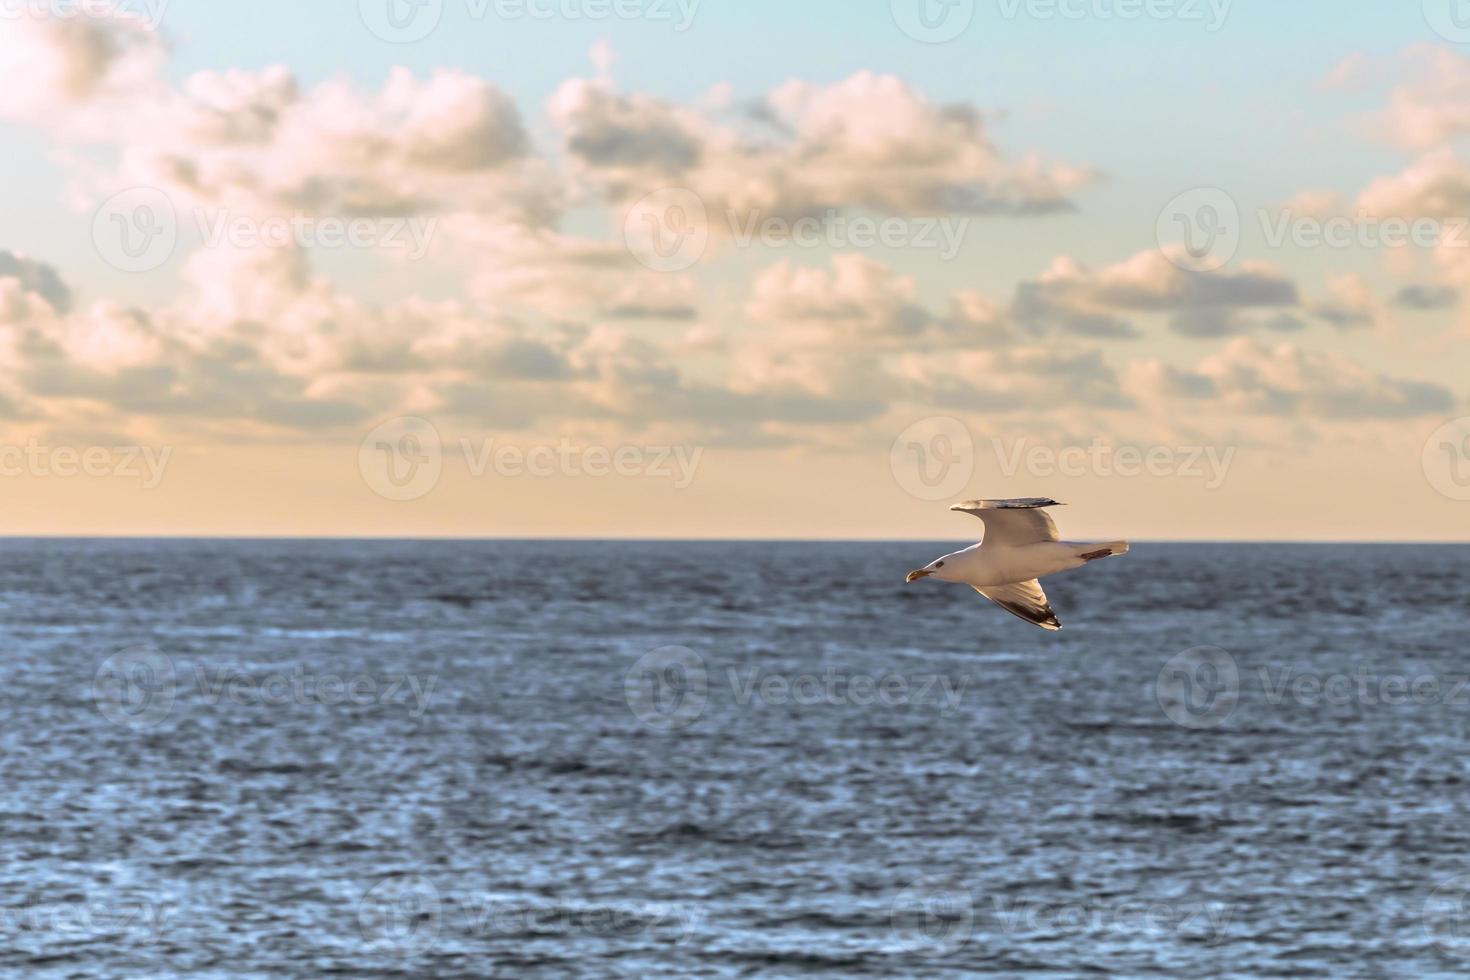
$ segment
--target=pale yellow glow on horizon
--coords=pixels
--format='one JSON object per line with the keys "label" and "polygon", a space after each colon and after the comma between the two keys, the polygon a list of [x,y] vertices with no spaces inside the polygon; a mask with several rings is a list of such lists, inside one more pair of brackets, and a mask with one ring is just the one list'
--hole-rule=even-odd
{"label": "pale yellow glow on horizon", "polygon": [[[951,500],[921,501],[898,486],[886,456],[706,449],[693,482],[681,490],[663,478],[475,476],[451,458],[434,490],[416,501],[389,501],[374,493],[359,471],[356,446],[297,446],[174,450],[160,484],[149,490],[130,477],[17,476],[0,479],[6,501],[0,534],[10,536],[534,538],[927,540],[978,539],[979,525],[946,509]],[[1451,500],[1433,489],[1414,457],[1385,468],[1374,455],[1321,450],[1319,459],[1239,455],[1219,489],[1187,477],[1005,476],[983,455],[960,498],[1050,495],[1070,505],[1055,514],[1064,537],[1150,541],[1470,541],[1470,503]]]}

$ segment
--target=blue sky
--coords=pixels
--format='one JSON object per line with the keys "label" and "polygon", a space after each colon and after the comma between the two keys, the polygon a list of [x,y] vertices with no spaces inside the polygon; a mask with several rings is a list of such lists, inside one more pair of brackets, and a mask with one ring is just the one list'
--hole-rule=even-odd
{"label": "blue sky", "polygon": [[[398,64],[422,73],[452,65],[485,76],[512,94],[531,116],[569,75],[590,73],[587,51],[596,41],[609,40],[619,56],[615,71],[620,86],[681,102],[722,82],[749,99],[792,77],[830,83],[862,70],[897,73],[937,101],[969,102],[998,115],[995,132],[1010,145],[1037,149],[1058,160],[1086,160],[1106,176],[1107,188],[1090,196],[1085,219],[1059,219],[987,256],[998,278],[1015,276],[1062,240],[1078,254],[1105,261],[1114,247],[1113,229],[1148,230],[1159,205],[1176,191],[1203,184],[1223,187],[1244,201],[1275,204],[1306,185],[1350,191],[1402,158],[1402,153],[1351,133],[1352,117],[1375,104],[1372,93],[1319,92],[1320,80],[1349,52],[1388,57],[1405,46],[1437,40],[1416,5],[1235,2],[1218,32],[1193,21],[1136,19],[1003,17],[1001,0],[978,3],[973,22],[958,39],[944,44],[919,44],[898,31],[886,3],[702,2],[688,31],[648,21],[472,18],[469,0],[447,0],[440,29],[416,44],[386,44],[364,29],[351,2],[308,4],[271,0],[242,5],[171,0],[162,24],[175,44],[169,70],[176,79],[221,66],[251,69],[286,63],[307,84],[344,75],[374,87]],[[33,229],[37,246],[74,237],[53,206],[60,183],[43,139],[18,128],[4,126],[0,177],[55,191],[14,202],[14,217]]]}
{"label": "blue sky", "polygon": [[[0,101],[0,184],[5,190],[0,282],[26,299],[0,328],[13,386],[0,386],[0,407],[37,433],[110,429],[211,452],[214,477],[243,465],[220,445],[352,447],[372,422],[418,412],[479,435],[548,440],[674,439],[745,456],[706,492],[764,509],[762,474],[810,464],[815,487],[864,471],[915,418],[951,418],[1016,439],[1198,443],[1245,452],[1233,492],[1201,499],[1162,481],[1138,505],[1187,516],[1225,503],[1224,533],[1283,535],[1302,520],[1262,510],[1276,474],[1326,488],[1355,473],[1362,494],[1426,485],[1418,455],[1430,430],[1465,411],[1460,294],[1470,275],[1452,250],[1270,246],[1262,225],[1285,214],[1343,218],[1372,203],[1384,218],[1450,220],[1470,209],[1470,170],[1459,161],[1470,126],[1470,53],[1430,26],[1450,5],[1181,0],[976,0],[972,22],[948,43],[922,44],[899,27],[910,0],[701,1],[683,32],[671,20],[472,15],[480,0],[444,0],[439,26],[416,43],[389,44],[366,26],[384,0],[232,4],[171,0],[156,32],[107,63],[34,0],[0,53],[62,71]],[[257,224],[309,200],[314,222],[358,215],[363,193],[442,226],[426,261],[400,262],[386,249],[206,247],[185,220],[174,252],[144,274],[119,267],[94,238],[107,194],[132,186],[162,187],[180,215],[224,207]],[[691,187],[706,206],[788,218],[825,207],[844,218],[964,221],[964,243],[952,261],[913,246],[737,247],[718,237],[691,267],[648,273],[626,233],[644,193]],[[1187,267],[1155,230],[1172,199],[1196,188],[1225,193],[1241,211],[1240,246],[1218,268]],[[1189,16],[1117,17],[1118,4],[1159,4]],[[405,534],[446,517],[428,508],[394,514]],[[1446,512],[1427,506],[1402,531],[1431,536]],[[688,533],[718,533],[691,503]],[[1394,301],[1404,289],[1429,298],[1419,310]],[[59,278],[73,302],[36,292]],[[348,533],[364,509],[337,503]],[[289,74],[292,95],[273,87],[272,65]],[[269,506],[237,530],[271,527]],[[1116,480],[1094,489],[1127,498]]]}

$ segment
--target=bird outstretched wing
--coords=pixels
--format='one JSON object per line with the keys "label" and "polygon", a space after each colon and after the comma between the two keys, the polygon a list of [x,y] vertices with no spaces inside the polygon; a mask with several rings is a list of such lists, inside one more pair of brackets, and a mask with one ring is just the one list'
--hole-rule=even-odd
{"label": "bird outstretched wing", "polygon": [[971,514],[981,519],[985,526],[984,544],[1011,547],[1059,540],[1059,534],[1055,524],[1043,508],[1063,505],[1049,498],[1021,498],[1008,500],[976,500],[954,505],[950,510]]}
{"label": "bird outstretched wing", "polygon": [[1032,580],[1008,585],[980,588],[976,586],[976,591],[1019,618],[1048,631],[1057,631],[1063,629],[1038,580]]}

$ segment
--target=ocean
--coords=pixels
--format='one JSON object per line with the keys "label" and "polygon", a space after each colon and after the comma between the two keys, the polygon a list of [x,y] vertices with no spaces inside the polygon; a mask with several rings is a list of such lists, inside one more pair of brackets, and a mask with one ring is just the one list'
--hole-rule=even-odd
{"label": "ocean", "polygon": [[951,544],[7,540],[0,545],[7,689],[1,702],[0,969],[34,976],[503,977],[1432,977],[1470,974],[1470,548],[1443,546],[1149,544],[1045,583],[1065,630],[1048,635],[959,586],[903,580]]}

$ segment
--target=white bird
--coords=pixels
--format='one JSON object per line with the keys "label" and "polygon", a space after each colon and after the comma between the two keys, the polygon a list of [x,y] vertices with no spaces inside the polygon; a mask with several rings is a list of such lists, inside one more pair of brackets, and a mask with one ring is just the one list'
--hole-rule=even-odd
{"label": "white bird", "polygon": [[1015,616],[1051,632],[1062,628],[1038,580],[1042,577],[1073,569],[1103,558],[1128,553],[1130,544],[1121,541],[1089,544],[1060,542],[1056,525],[1043,509],[1062,505],[1048,497],[1005,500],[977,500],[955,505],[950,510],[975,515],[986,525],[982,543],[942,557],[908,574],[907,583],[931,576],[944,581],[967,584]]}

